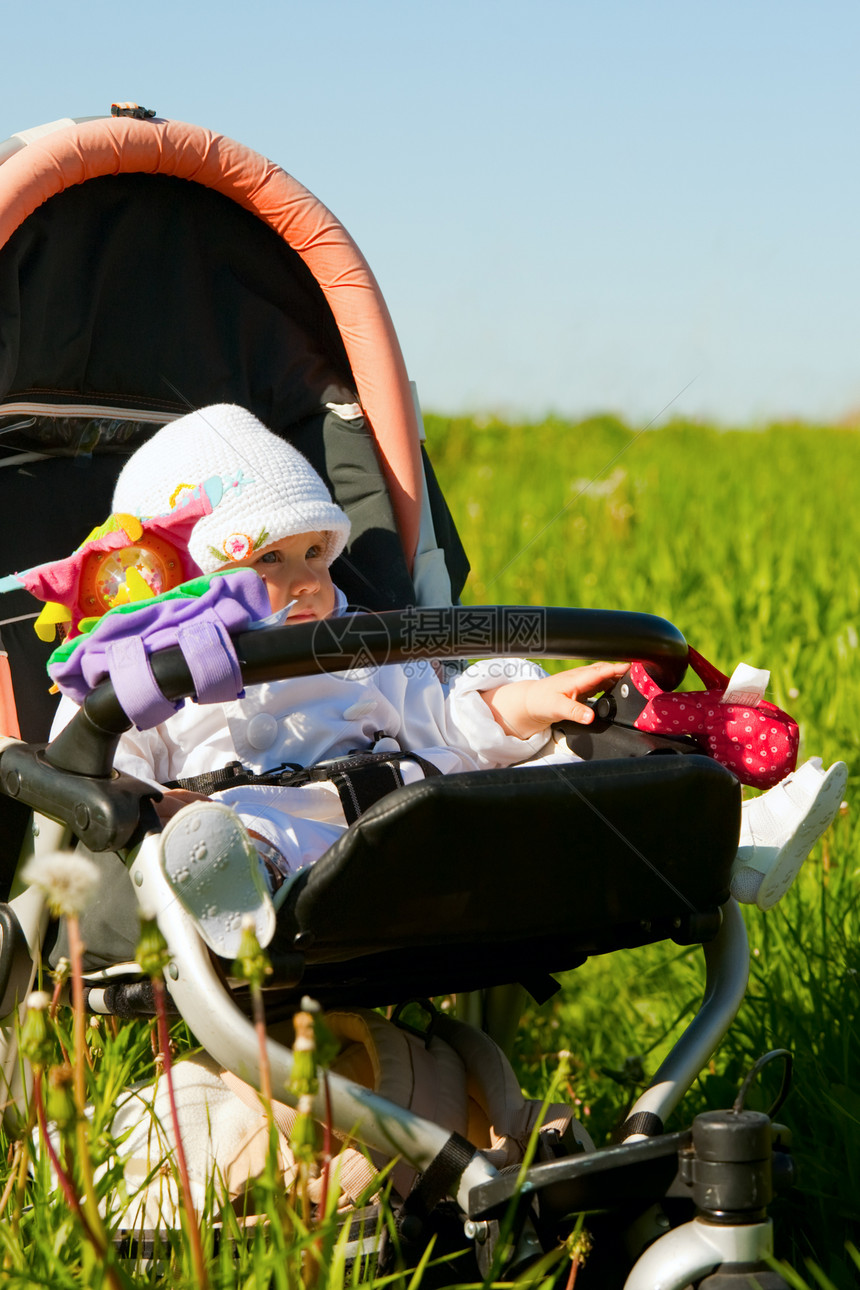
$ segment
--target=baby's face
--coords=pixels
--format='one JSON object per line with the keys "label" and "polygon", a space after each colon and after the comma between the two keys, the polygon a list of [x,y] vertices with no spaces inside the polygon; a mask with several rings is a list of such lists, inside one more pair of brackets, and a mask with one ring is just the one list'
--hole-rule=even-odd
{"label": "baby's face", "polygon": [[246,567],[254,569],[264,580],[273,612],[279,611],[295,600],[286,620],[291,623],[324,619],[333,612],[335,601],[335,591],[325,559],[326,539],[323,533],[304,533],[283,538],[253,553],[247,558],[236,562],[229,567]]}

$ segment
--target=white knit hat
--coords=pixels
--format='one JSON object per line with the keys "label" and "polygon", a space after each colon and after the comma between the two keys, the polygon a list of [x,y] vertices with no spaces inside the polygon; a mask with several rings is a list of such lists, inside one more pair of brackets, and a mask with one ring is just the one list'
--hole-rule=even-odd
{"label": "white knit hat", "polygon": [[147,517],[171,512],[186,491],[201,487],[213,510],[196,522],[189,540],[189,554],[204,573],[211,573],[283,538],[304,532],[321,532],[327,536],[326,562],[330,565],[342,551],[350,533],[350,520],[332,500],[324,481],[298,451],[270,431],[249,411],[236,405],[220,404],[199,409],[163,427],[130,458],[118,478],[113,501],[113,512]]}

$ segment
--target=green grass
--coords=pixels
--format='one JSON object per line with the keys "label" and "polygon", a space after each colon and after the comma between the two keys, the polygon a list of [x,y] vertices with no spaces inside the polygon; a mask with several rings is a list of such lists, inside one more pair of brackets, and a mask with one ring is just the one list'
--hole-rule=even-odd
{"label": "green grass", "polygon": [[[429,418],[428,448],[474,568],[464,598],[470,602],[542,603],[653,612],[673,620],[692,644],[728,673],[739,660],[772,669],[771,699],[798,718],[802,754],[847,761],[849,809],[818,847],[785,901],[768,913],[744,909],[753,953],[750,990],[739,1016],[712,1066],[682,1108],[686,1121],[702,1107],[728,1105],[746,1069],[767,1048],[788,1046],[795,1058],[794,1088],[780,1117],[793,1131],[800,1186],[774,1206],[782,1254],[803,1270],[809,1257],[839,1286],[856,1285],[857,1266],[845,1251],[845,1240],[857,1241],[860,1215],[860,1041],[857,1018],[860,989],[860,849],[856,819],[860,693],[856,552],[860,550],[860,434],[846,429],[789,425],[750,432],[676,423],[640,434],[611,418],[511,426]],[[595,1137],[604,1141],[634,1088],[620,1081],[640,1061],[652,1072],[702,993],[700,955],[665,945],[594,960],[564,978],[562,994],[527,1019],[517,1057],[524,1086],[537,1092],[559,1048],[573,1051],[579,1072],[575,1085]]]}
{"label": "green grass", "polygon": [[[552,604],[647,611],[669,617],[695,646],[727,673],[741,660],[772,669],[771,698],[799,719],[802,754],[848,761],[852,804],[858,776],[857,731],[860,725],[856,551],[860,550],[860,435],[846,429],[789,425],[742,432],[678,423],[640,433],[607,416],[576,425],[556,420],[517,426],[428,417],[428,448],[474,567],[464,598],[471,603]],[[797,1191],[773,1205],[780,1250],[810,1286],[855,1286],[858,1264],[846,1241],[857,1243],[860,1184],[860,1042],[857,1025],[860,960],[860,855],[853,804],[817,849],[788,898],[766,915],[745,909],[753,955],[750,993],[727,1039],[676,1117],[679,1126],[704,1107],[729,1105],[744,1073],[764,1050],[784,1045],[795,1053],[794,1087],[780,1118],[792,1129],[800,1176]],[[644,1077],[655,1068],[701,997],[701,955],[666,944],[591,961],[565,979],[554,1001],[527,1014],[514,1058],[524,1089],[542,1095],[564,1049],[573,1053],[571,1091],[596,1141],[604,1142]],[[17,1233],[4,1214],[0,1248],[8,1285],[98,1286],[101,1273],[87,1263],[74,1222],[51,1190],[43,1161],[28,1186]],[[239,1260],[212,1256],[212,1284],[221,1288],[295,1284],[300,1272],[296,1250],[260,1234]],[[119,1070],[143,1070],[148,1060],[144,1031],[105,1043],[95,1082],[97,1101],[109,1108]],[[192,1285],[194,1277],[187,1249],[180,1243],[162,1275],[135,1273],[134,1285]],[[350,1284],[350,1274],[330,1248],[326,1285]],[[762,1100],[773,1091],[774,1071],[763,1077]],[[9,1178],[9,1163],[0,1166],[0,1190]]]}

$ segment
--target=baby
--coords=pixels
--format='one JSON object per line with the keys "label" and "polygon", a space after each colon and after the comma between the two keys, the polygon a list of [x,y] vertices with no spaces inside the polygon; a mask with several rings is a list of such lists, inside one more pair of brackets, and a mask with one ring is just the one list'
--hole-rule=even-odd
{"label": "baby", "polygon": [[[393,664],[334,674],[323,672],[253,687],[233,703],[206,705],[188,704],[155,729],[128,732],[120,742],[116,767],[162,786],[236,762],[258,775],[287,763],[307,766],[362,750],[401,748],[420,757],[399,763],[400,778],[407,783],[420,779],[427,769],[447,773],[505,766],[532,758],[549,741],[551,724],[564,718],[590,722],[593,713],[583,699],[608,687],[626,670],[624,663],[600,663],[547,677],[536,665],[515,659],[475,665],[446,688],[427,660],[415,659],[409,667]],[[351,524],[307,461],[243,408],[220,405],[195,412],[163,428],[131,458],[118,479],[113,510],[140,515],[165,513],[202,480],[217,480],[207,493],[220,499],[193,528],[188,544],[189,554],[204,573],[248,567],[263,578],[273,613],[286,615],[287,623],[317,622],[345,611],[345,599],[333,583],[329,568],[345,547]],[[255,784],[220,791],[215,802],[187,789],[168,789],[156,807],[163,821],[164,867],[182,902],[195,910],[205,940],[228,957],[238,945],[239,916],[253,906],[262,940],[271,938],[274,916],[267,892],[318,858],[347,827],[340,796],[331,780],[296,787]],[[239,858],[218,870],[225,878],[214,900],[211,873],[206,902],[200,911],[187,865],[188,848],[203,841],[209,854],[224,850]],[[237,873],[252,873],[256,890],[241,894]]]}
{"label": "baby", "polygon": [[[502,767],[530,760],[550,745],[552,723],[566,720],[591,723],[594,712],[584,700],[607,688],[626,671],[626,663],[594,663],[549,676],[533,663],[514,659],[473,665],[445,686],[426,660],[297,677],[251,687],[232,703],[198,705],[190,701],[160,726],[123,735],[115,760],[116,767],[162,787],[236,763],[257,775],[290,763],[305,767],[361,751],[401,750],[410,755],[396,765],[388,789],[426,775]],[[163,428],[135,453],[119,476],[112,509],[139,516],[163,514],[205,480],[213,508],[193,525],[188,553],[204,573],[250,567],[263,579],[273,614],[290,623],[312,623],[343,613],[346,600],[331,579],[330,565],[344,550],[351,524],[306,459],[241,407],[217,405],[194,412]],[[263,945],[274,935],[276,905],[286,892],[285,879],[317,860],[348,826],[340,794],[332,779],[296,785],[252,783],[225,789],[210,797],[187,787],[167,788],[156,808],[163,822],[163,869],[181,903],[190,911],[209,946],[225,957],[236,955],[243,917],[252,914]],[[846,778],[840,762],[826,774],[811,763],[768,794],[747,805],[738,869],[742,898],[754,900],[765,876],[771,887],[787,875],[786,887],[840,804]],[[188,860],[195,852],[223,862],[206,866],[205,897]],[[70,718],[69,705],[58,716],[57,727]]]}

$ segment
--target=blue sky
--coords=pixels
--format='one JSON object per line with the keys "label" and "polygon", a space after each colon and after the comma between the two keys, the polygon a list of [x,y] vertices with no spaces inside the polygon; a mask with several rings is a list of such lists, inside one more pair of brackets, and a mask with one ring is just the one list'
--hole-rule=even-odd
{"label": "blue sky", "polygon": [[132,4],[4,0],[4,58],[0,136],[55,118],[106,113],[113,99],[132,99],[231,136],[275,159],[326,202],[355,237],[379,279],[425,408],[534,416],[612,410],[639,424],[677,412],[745,425],[794,415],[833,421],[860,411],[860,167],[858,161],[860,5],[846,2],[611,0],[258,0]]}

